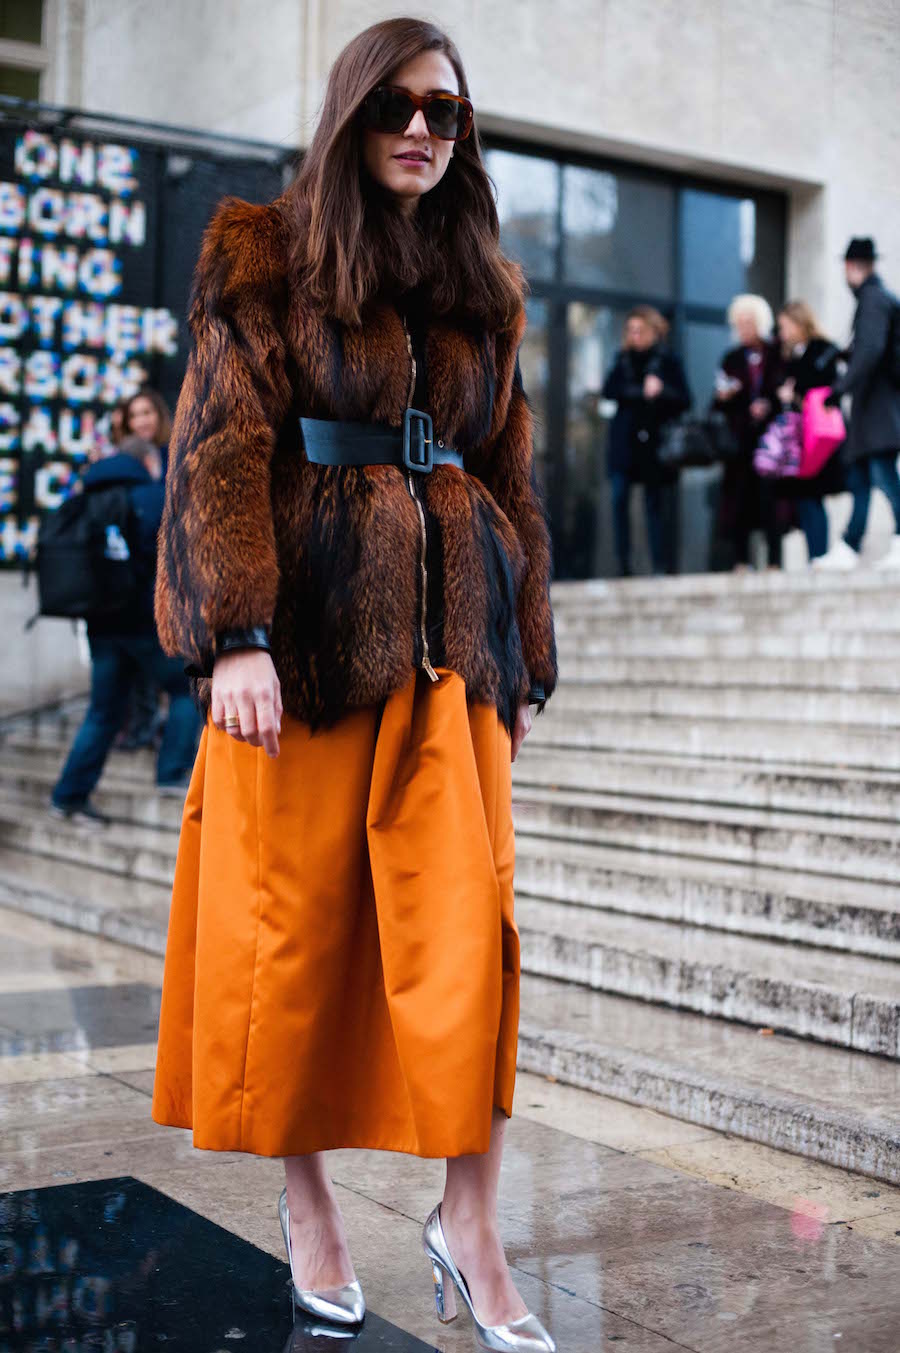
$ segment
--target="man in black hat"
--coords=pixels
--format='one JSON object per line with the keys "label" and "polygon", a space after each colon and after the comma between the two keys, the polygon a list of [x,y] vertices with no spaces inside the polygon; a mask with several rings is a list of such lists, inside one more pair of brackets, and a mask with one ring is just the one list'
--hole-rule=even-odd
{"label": "man in black hat", "polygon": [[860,548],[866,528],[872,486],[883,490],[894,513],[895,532],[888,553],[875,567],[900,570],[900,476],[896,465],[900,451],[900,384],[898,380],[896,346],[900,337],[900,304],[884,285],[874,268],[878,257],[873,238],[852,238],[844,256],[847,283],[857,298],[850,363],[844,376],[833,389],[825,403],[838,407],[845,394],[853,398],[844,456],[847,489],[853,494],[853,509],[844,537],[814,564],[824,570],[847,571],[858,565]]}

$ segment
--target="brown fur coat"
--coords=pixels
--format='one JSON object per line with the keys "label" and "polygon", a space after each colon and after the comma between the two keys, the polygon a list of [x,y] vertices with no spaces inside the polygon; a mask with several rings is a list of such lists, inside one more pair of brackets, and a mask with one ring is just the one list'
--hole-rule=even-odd
{"label": "brown fur coat", "polygon": [[[386,303],[370,304],[360,329],[345,328],[316,314],[289,276],[286,224],[277,203],[261,207],[231,200],[220,207],[203,240],[189,316],[194,345],[178,404],[170,453],[156,592],[157,625],[164,649],[209,674],[217,631],[267,624],[286,711],[313,725],[331,724],[350,706],[377,702],[406,683],[415,662],[420,600],[421,521],[400,467],[328,467],[307,462],[297,419],[301,416],[401,425],[408,400],[411,366],[404,324],[396,309]],[[469,699],[493,703],[509,727],[518,703],[535,684],[549,697],[556,681],[556,655],[549,595],[550,541],[533,471],[531,416],[518,373],[517,352],[525,326],[524,307],[507,330],[483,333],[435,319],[426,332],[428,403],[436,438],[464,453],[465,470],[446,464],[420,477],[430,543],[439,546],[440,661],[463,676]],[[208,705],[210,681],[200,680],[199,696]]]}

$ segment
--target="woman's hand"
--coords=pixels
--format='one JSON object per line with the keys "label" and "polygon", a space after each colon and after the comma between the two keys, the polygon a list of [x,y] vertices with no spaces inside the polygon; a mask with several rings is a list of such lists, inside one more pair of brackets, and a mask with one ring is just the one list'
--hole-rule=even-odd
{"label": "woman's hand", "polygon": [[787,378],[777,390],[778,397],[783,405],[789,406],[793,403],[796,387],[796,382],[794,378]]}
{"label": "woman's hand", "polygon": [[519,705],[514,726],[512,730],[511,743],[511,760],[514,762],[525,738],[533,724],[533,718],[530,707],[526,701]]}
{"label": "woman's hand", "polygon": [[214,724],[237,741],[264,748],[271,758],[279,755],[279,737],[283,711],[280,683],[270,654],[264,650],[249,649],[226,653],[216,659],[213,670],[211,711]]}
{"label": "woman's hand", "polygon": [[755,398],[750,405],[750,413],[753,419],[757,421],[763,421],[768,415],[771,409],[771,405],[768,399],[761,398]]}
{"label": "woman's hand", "polygon": [[650,373],[645,376],[643,384],[643,393],[645,398],[649,400],[653,400],[657,398],[662,394],[664,387],[663,381],[656,374]]}

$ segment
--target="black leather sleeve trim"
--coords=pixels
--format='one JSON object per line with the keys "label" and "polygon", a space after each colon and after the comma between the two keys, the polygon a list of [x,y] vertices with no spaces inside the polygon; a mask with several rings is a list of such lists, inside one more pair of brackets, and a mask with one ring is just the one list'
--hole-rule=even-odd
{"label": "black leather sleeve trim", "polygon": [[540,713],[543,711],[546,701],[545,691],[542,683],[533,682],[531,686],[527,698],[529,705],[537,705],[537,712]]}
{"label": "black leather sleeve trim", "polygon": [[216,633],[215,649],[216,657],[229,652],[248,650],[257,650],[270,651],[269,629],[265,626],[255,626],[244,628],[230,628]]}

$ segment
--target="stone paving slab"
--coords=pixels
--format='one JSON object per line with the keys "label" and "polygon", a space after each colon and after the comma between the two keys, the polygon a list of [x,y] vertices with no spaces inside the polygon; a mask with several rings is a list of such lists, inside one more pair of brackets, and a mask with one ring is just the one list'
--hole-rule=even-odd
{"label": "stone paving slab", "polygon": [[[517,1285],[555,1334],[562,1353],[593,1353],[612,1344],[643,1353],[685,1349],[692,1353],[817,1353],[836,1342],[864,1353],[893,1353],[900,1314],[896,1245],[861,1233],[868,1220],[889,1226],[900,1191],[866,1186],[866,1181],[744,1144],[678,1123],[532,1076],[520,1077],[501,1182],[500,1224]],[[279,1161],[193,1150],[188,1133],[148,1122],[154,1046],[149,1043],[141,1070],[131,1048],[88,1047],[80,1080],[53,1075],[48,1053],[44,1077],[0,1082],[0,1115],[13,1132],[0,1157],[0,1179],[6,1189],[40,1188],[133,1176],[275,1258],[284,1259],[274,1206],[282,1179]],[[440,1353],[459,1353],[472,1347],[472,1328],[465,1319],[444,1330],[434,1324],[429,1274],[420,1249],[421,1222],[443,1187],[441,1164],[389,1153],[337,1151],[328,1155],[358,1270],[373,1313]],[[106,979],[115,965],[132,986],[161,971],[159,960],[10,913],[0,912],[0,997],[9,971],[58,978],[60,991],[89,988],[95,973]],[[244,1271],[239,1264],[229,1274],[231,1296]],[[874,1083],[863,1079],[856,1087],[865,1097]],[[538,989],[533,982],[523,993],[530,1004]],[[18,1058],[0,1056],[0,1069]]]}

